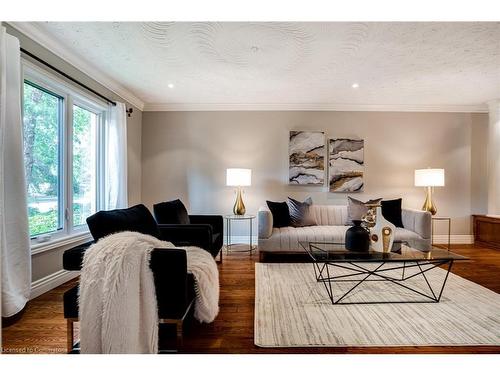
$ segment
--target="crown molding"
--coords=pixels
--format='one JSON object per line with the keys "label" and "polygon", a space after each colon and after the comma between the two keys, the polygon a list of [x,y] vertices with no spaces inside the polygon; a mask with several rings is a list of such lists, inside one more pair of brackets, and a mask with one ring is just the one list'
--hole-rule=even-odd
{"label": "crown molding", "polygon": [[224,103],[146,103],[144,107],[144,111],[243,111],[353,111],[396,112],[451,112],[474,113],[488,113],[488,107],[486,104],[474,105],[402,105],[398,104],[390,105],[358,104],[313,103],[278,103],[274,104],[266,103],[247,104],[243,103],[238,104]]}
{"label": "crown molding", "polygon": [[8,22],[8,24],[20,32],[68,63],[99,83],[117,95],[142,111],[145,105],[143,101],[117,81],[107,75],[102,73],[99,69],[86,62],[79,56],[70,51],[60,43],[42,31],[30,22]]}

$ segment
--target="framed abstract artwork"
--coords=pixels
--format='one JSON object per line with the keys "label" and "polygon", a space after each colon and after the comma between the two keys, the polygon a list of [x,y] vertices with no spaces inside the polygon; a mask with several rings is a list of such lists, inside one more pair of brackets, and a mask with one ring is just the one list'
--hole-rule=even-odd
{"label": "framed abstract artwork", "polygon": [[325,133],[318,131],[290,131],[289,138],[289,184],[306,185],[323,185],[325,178]]}
{"label": "framed abstract artwork", "polygon": [[364,185],[364,140],[344,138],[336,138],[334,139],[329,139],[328,159],[329,161],[329,188],[330,192],[346,193],[353,192],[359,192],[363,191]]}

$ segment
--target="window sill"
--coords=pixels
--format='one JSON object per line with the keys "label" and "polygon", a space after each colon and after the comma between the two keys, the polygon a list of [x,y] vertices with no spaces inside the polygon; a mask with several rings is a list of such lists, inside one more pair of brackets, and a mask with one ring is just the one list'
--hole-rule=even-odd
{"label": "window sill", "polygon": [[92,235],[88,232],[84,232],[65,237],[42,243],[35,244],[31,246],[31,255],[34,255],[60,248],[64,246],[71,246],[69,247],[77,246],[92,240]]}

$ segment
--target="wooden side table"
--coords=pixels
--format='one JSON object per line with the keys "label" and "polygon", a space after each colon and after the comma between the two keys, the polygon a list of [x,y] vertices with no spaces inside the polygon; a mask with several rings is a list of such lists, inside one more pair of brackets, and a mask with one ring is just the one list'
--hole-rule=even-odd
{"label": "wooden side table", "polygon": [[[225,215],[226,225],[226,253],[233,252],[249,252],[251,256],[253,250],[254,250],[258,247],[252,244],[253,239],[252,234],[253,224],[253,220],[257,217],[254,215]],[[240,221],[242,220],[247,220],[249,224],[249,245],[247,249],[239,250],[232,250],[232,247],[237,244],[232,243],[232,238],[231,223],[234,221]]]}
{"label": "wooden side table", "polygon": [[434,222],[437,221],[447,221],[448,223],[448,243],[447,250],[450,251],[451,249],[451,217],[432,217],[431,232],[431,241],[433,246],[434,244]]}

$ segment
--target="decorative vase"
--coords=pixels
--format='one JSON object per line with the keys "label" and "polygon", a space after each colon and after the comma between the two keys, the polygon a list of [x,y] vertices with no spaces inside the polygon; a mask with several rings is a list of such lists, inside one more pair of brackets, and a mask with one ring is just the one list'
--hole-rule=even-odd
{"label": "decorative vase", "polygon": [[390,222],[383,217],[381,210],[381,206],[380,205],[376,207],[376,222],[374,226],[370,229],[370,236],[371,246],[374,251],[387,253],[391,251],[394,240],[396,226]]}
{"label": "decorative vase", "polygon": [[370,240],[369,232],[361,226],[362,220],[353,220],[354,226],[350,227],[346,232],[345,237],[345,246],[347,250],[353,251],[364,252],[369,252]]}
{"label": "decorative vase", "polygon": [[235,203],[233,207],[233,213],[236,215],[240,216],[245,214],[246,210],[245,206],[242,199],[242,191],[241,187],[238,187],[237,192],[237,197]]}

